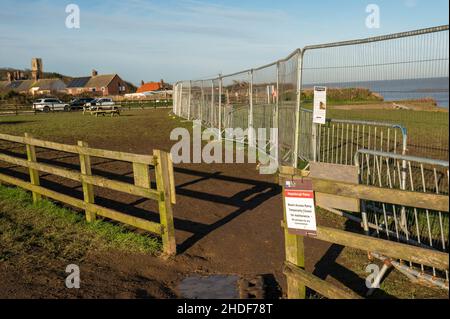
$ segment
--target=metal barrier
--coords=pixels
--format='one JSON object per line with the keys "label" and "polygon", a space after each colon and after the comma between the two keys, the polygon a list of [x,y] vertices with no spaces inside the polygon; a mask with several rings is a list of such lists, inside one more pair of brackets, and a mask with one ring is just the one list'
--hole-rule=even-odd
{"label": "metal barrier", "polygon": [[[328,160],[328,151],[334,150],[332,146],[324,148],[328,141],[328,133],[332,142],[333,127],[342,140],[348,140],[343,144],[344,150],[352,145],[357,148],[359,144],[346,138],[347,126],[351,136],[351,123],[356,129],[368,121],[372,122],[367,128],[377,130],[366,133],[380,143],[376,150],[392,150],[396,147],[404,147],[398,142],[394,148],[391,133],[400,138],[398,130],[408,129],[409,155],[428,155],[448,160],[448,113],[434,106],[448,107],[448,25],[366,39],[310,46],[296,50],[286,58],[265,66],[211,79],[196,81],[183,81],[176,83],[174,113],[186,119],[200,119],[205,126],[219,128],[220,132],[226,127],[279,129],[279,164],[298,167],[299,161]],[[305,111],[312,108],[312,87],[322,85],[329,87],[328,102],[331,128],[312,124],[311,115]],[[347,156],[339,154],[337,162],[351,162],[353,152],[347,151]],[[337,120],[351,120],[360,122],[337,122]],[[383,127],[383,137],[374,135],[381,134],[379,127]],[[385,126],[392,121],[392,127]],[[333,155],[342,150],[336,149]],[[383,109],[390,109],[388,114]],[[335,142],[340,143],[335,135]],[[394,129],[396,125],[403,128]]]}
{"label": "metal barrier", "polygon": [[[355,154],[355,164],[359,167],[360,183],[377,187],[443,195],[449,195],[449,162],[409,156],[398,154],[362,149]],[[378,202],[362,201],[362,219],[365,231],[373,236],[421,247],[431,248],[444,252],[448,252],[449,238],[449,212],[434,211],[412,207],[406,207]],[[397,266],[402,266],[404,271],[411,275],[425,280],[448,290],[448,283],[449,277],[448,270],[444,271],[433,268],[428,268],[423,265],[416,265],[420,269],[415,271],[413,262],[407,261],[408,267],[404,267],[401,260]]]}

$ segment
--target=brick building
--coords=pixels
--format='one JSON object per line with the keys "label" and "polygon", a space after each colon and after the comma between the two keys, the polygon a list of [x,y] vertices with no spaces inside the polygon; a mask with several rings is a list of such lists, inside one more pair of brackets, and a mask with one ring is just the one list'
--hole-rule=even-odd
{"label": "brick building", "polygon": [[129,85],[124,81],[116,74],[102,75],[98,75],[97,71],[93,70],[91,77],[85,77],[73,78],[69,83],[66,90],[68,94],[75,95],[86,93],[90,93],[94,95],[110,96],[113,95],[122,95],[130,92]]}

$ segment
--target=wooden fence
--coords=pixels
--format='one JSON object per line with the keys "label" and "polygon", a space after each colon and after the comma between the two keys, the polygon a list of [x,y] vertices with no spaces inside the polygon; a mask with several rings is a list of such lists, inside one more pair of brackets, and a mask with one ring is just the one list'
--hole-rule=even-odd
{"label": "wooden fence", "polygon": [[[371,237],[342,230],[318,226],[315,239],[339,245],[369,252],[381,254],[390,258],[405,260],[443,270],[449,270],[449,254],[433,250]],[[449,213],[449,197],[447,196],[421,193],[345,183],[315,178],[311,178],[314,192],[318,193],[335,195],[354,199],[375,201],[409,207],[414,207],[440,211]],[[288,299],[304,299],[306,295],[306,286],[327,298],[338,299],[357,299],[362,297],[354,293],[345,291],[305,271],[304,244],[304,237],[290,233],[286,226],[286,210],[284,207],[284,220],[282,224],[285,235],[286,260],[282,271],[287,277]],[[283,188],[283,195],[286,181],[305,178],[309,174],[289,167],[280,169],[278,181]]]}
{"label": "wooden fence", "polygon": [[[163,252],[165,256],[176,255],[176,249],[172,205],[176,203],[176,197],[172,162],[170,154],[159,150],[154,150],[153,155],[141,155],[100,149],[90,148],[87,143],[81,141],[76,145],[69,145],[36,139],[27,134],[23,137],[0,134],[0,140],[26,145],[27,160],[0,153],[0,161],[28,168],[31,182],[26,181],[0,173],[0,182],[17,186],[32,192],[34,202],[38,201],[44,196],[67,204],[85,211],[87,222],[93,222],[98,215],[162,236]],[[95,204],[94,186],[101,187],[157,201],[160,218],[160,223],[150,221],[129,215]],[[126,183],[93,175],[91,167],[91,157],[96,157],[132,163],[134,179],[134,184]],[[40,185],[39,171],[76,181],[82,184],[84,200],[79,199],[45,188]],[[35,147],[70,153],[79,155],[80,165],[80,172],[38,162]],[[156,189],[151,188],[150,166],[155,168],[156,184]]]}
{"label": "wooden fence", "polygon": [[0,104],[0,115],[5,115],[3,116],[11,115],[32,114],[36,114],[36,112],[30,105],[26,105]]}

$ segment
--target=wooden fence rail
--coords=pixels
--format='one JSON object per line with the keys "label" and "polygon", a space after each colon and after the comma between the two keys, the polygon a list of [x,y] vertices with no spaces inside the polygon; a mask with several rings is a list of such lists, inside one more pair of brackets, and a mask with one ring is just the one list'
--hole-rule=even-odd
{"label": "wooden fence rail", "polygon": [[[323,241],[365,251],[378,253],[391,258],[405,260],[443,270],[449,270],[449,257],[448,253],[433,250],[390,241],[317,225],[317,234],[314,238]],[[445,196],[374,187],[370,186],[350,184],[328,180],[311,178],[314,192],[336,195],[363,200],[367,200],[440,211],[449,214],[449,198]],[[308,273],[304,269],[305,265],[303,236],[290,233],[286,226],[286,209],[284,208],[284,220],[282,224],[285,235],[286,262],[283,271],[287,278],[288,298],[297,299],[302,299],[306,297],[306,286],[328,298],[356,298],[356,296],[332,285]],[[282,168],[278,177],[278,182],[283,188],[283,195],[286,181],[305,178],[305,172],[286,168]]]}
{"label": "wooden fence rail", "polygon": [[30,105],[8,105],[0,104],[0,115],[11,115],[30,114],[36,114],[36,110],[32,109]]}
{"label": "wooden fence rail", "polygon": [[[28,168],[30,177],[29,182],[0,173],[0,182],[17,186],[32,192],[34,202],[38,201],[44,196],[68,204],[77,208],[85,210],[87,222],[93,222],[99,215],[138,228],[148,231],[161,236],[163,244],[163,252],[167,256],[176,254],[176,249],[172,207],[176,202],[173,168],[170,154],[155,149],[152,156],[120,152],[91,148],[86,143],[81,141],[76,145],[69,145],[36,139],[27,134],[23,137],[0,134],[0,140],[23,144],[26,148],[27,154],[27,160],[20,158],[0,153],[0,161]],[[94,186],[105,188],[157,201],[160,217],[159,223],[121,213],[95,204]],[[98,157],[132,163],[133,168],[134,184],[125,183],[98,176],[92,175],[91,162],[91,157]],[[39,172],[44,172],[82,183],[84,201],[45,188],[40,185]],[[60,151],[80,155],[80,171],[72,170],[38,162],[35,151],[36,147]],[[156,189],[151,188],[150,174],[149,169],[150,165],[155,168],[156,184]]]}

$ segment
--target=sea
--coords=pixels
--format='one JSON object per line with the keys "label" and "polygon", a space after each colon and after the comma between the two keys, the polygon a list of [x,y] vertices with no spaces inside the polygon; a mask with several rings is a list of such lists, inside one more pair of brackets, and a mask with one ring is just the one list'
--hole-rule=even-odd
{"label": "sea", "polygon": [[[438,78],[406,79],[398,80],[391,80],[363,82],[329,83],[313,84],[319,86],[326,86],[330,88],[366,88],[383,96],[385,101],[392,101],[413,100],[427,98],[432,98],[436,101],[438,106],[442,108],[449,108],[449,77],[440,77]],[[306,84],[305,88],[310,88],[314,85]]]}

